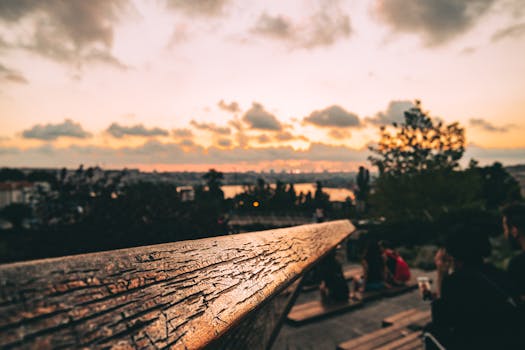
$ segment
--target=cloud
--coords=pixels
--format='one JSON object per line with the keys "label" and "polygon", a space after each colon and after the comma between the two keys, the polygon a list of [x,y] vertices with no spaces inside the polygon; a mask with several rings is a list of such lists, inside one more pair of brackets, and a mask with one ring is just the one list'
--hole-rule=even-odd
{"label": "cloud", "polygon": [[471,159],[475,159],[479,161],[481,165],[491,164],[496,161],[498,161],[506,165],[523,164],[525,159],[525,148],[488,148],[482,147],[474,144],[470,144],[466,146],[466,151],[462,159],[466,163]]}
{"label": "cloud", "polygon": [[114,148],[99,146],[81,146],[75,145],[65,148],[61,148],[50,145],[25,149],[13,147],[0,147],[0,163],[12,166],[31,166],[50,167],[77,166],[81,162],[85,164],[106,164],[110,166],[133,166],[139,164],[169,165],[180,164],[196,165],[219,164],[236,164],[245,163],[256,164],[262,161],[285,161],[300,160],[345,162],[360,161],[365,161],[369,151],[365,149],[354,149],[343,146],[333,146],[321,144],[313,144],[307,149],[295,149],[289,146],[254,148],[245,148],[237,147],[231,148],[217,147],[203,148],[199,146],[191,145],[186,151],[183,145],[175,143],[162,143],[154,140],[150,140],[142,145],[133,147]]}
{"label": "cloud", "polygon": [[4,80],[8,82],[10,82],[22,84],[27,84],[29,83],[25,76],[23,75],[19,72],[15,70],[8,68],[1,64],[0,65],[0,80]]}
{"label": "cloud", "polygon": [[362,126],[358,116],[355,114],[347,111],[341,107],[336,105],[333,105],[322,110],[318,110],[314,111],[308,116],[303,119],[303,122],[315,125],[321,127],[340,127],[344,128],[357,127]]}
{"label": "cloud", "polygon": [[[344,146],[337,146],[320,143],[314,143],[305,149],[295,149],[289,146],[273,147],[247,148],[236,147],[227,149],[218,147],[212,147],[208,149],[192,144],[184,145],[176,143],[162,143],[154,140],[150,140],[142,145],[131,147],[114,148],[99,146],[72,146],[65,148],[61,148],[50,145],[25,149],[14,147],[0,147],[0,163],[11,166],[51,167],[76,166],[81,162],[89,165],[103,164],[114,167],[145,165],[169,165],[250,164],[256,165],[262,162],[280,162],[285,165],[297,161],[326,162],[366,162],[369,152],[366,148],[356,149]],[[463,158],[465,165],[472,157],[484,164],[488,164],[498,160],[507,165],[523,163],[525,157],[525,148],[498,148],[494,149],[480,147],[472,144],[467,146],[466,154]]]}
{"label": "cloud", "polygon": [[471,118],[469,121],[470,125],[477,128],[483,129],[484,131],[491,132],[503,133],[509,131],[510,128],[514,127],[514,125],[507,125],[498,127],[487,121],[483,119],[479,118]]}
{"label": "cloud", "polygon": [[211,17],[223,15],[226,6],[229,2],[229,0],[166,0],[169,9],[182,12],[188,15],[194,16],[198,16]]}
{"label": "cloud", "polygon": [[283,142],[288,141],[299,140],[307,142],[309,141],[308,138],[302,135],[293,135],[291,132],[287,131],[282,131],[274,135],[276,141]]}
{"label": "cloud", "polygon": [[218,134],[223,135],[227,135],[231,134],[231,129],[227,127],[220,127],[213,123],[207,123],[203,122],[201,123],[194,120],[193,120],[189,123],[197,129],[202,130],[209,131]]}
{"label": "cloud", "polygon": [[468,46],[470,47],[465,47],[459,52],[464,55],[469,55],[475,53],[477,49],[474,47]]}
{"label": "cloud", "polygon": [[374,9],[378,18],[396,32],[405,33],[410,33],[419,35],[426,46],[436,46],[447,42],[470,29],[489,9],[496,0],[423,0],[375,0],[375,5]]}
{"label": "cloud", "polygon": [[190,129],[186,129],[173,129],[172,132],[173,136],[179,138],[189,138],[193,137],[193,133]]}
{"label": "cloud", "polygon": [[261,144],[265,144],[271,142],[271,138],[266,134],[261,134],[256,137],[257,142]]}
{"label": "cloud", "polygon": [[223,138],[219,138],[221,139],[217,140],[217,144],[221,147],[227,148],[232,146],[232,141],[229,139]]}
{"label": "cloud", "polygon": [[114,26],[119,19],[131,6],[127,0],[70,0],[66,1],[56,0],[40,1],[28,0],[0,1],[0,21],[14,28],[15,36],[6,45],[11,48],[28,50],[57,61],[70,63],[78,68],[83,64],[97,62],[111,65],[121,68],[126,66],[111,54],[114,34]]}
{"label": "cloud", "polygon": [[290,19],[284,17],[280,15],[271,16],[266,13],[260,15],[255,26],[252,30],[254,33],[276,39],[289,40],[293,39],[295,34],[293,29],[293,25]]}
{"label": "cloud", "polygon": [[266,13],[261,14],[251,32],[256,35],[279,41],[285,42],[293,47],[308,48],[313,48],[327,46],[331,46],[339,40],[348,38],[352,32],[350,17],[344,14],[339,6],[338,1],[330,1],[325,3],[318,11],[302,22],[295,23],[290,19],[281,15],[270,15]]}
{"label": "cloud", "polygon": [[347,139],[351,137],[351,133],[348,130],[344,129],[330,129],[329,133],[328,133],[330,137],[335,139],[340,140]]}
{"label": "cloud", "polygon": [[282,126],[276,117],[276,116],[265,110],[261,104],[254,102],[249,110],[245,113],[243,117],[243,121],[247,123],[251,128],[261,130],[279,131],[282,130]]}
{"label": "cloud", "polygon": [[36,139],[48,141],[54,140],[60,137],[83,138],[87,138],[92,137],[90,133],[85,131],[79,123],[76,123],[70,119],[66,119],[63,123],[57,124],[45,124],[47,125],[38,124],[29,129],[22,132],[22,137],[29,139]]}
{"label": "cloud", "polygon": [[393,123],[399,123],[404,121],[404,112],[414,107],[415,106],[412,101],[404,100],[398,101],[391,101],[388,106],[386,111],[379,112],[373,117],[366,118],[366,122],[376,125],[389,125]]}
{"label": "cloud", "polygon": [[240,109],[238,103],[234,101],[228,104],[224,100],[220,100],[218,103],[218,107],[221,109],[231,113],[235,113],[240,112]]}
{"label": "cloud", "polygon": [[493,43],[497,42],[506,38],[517,38],[525,34],[525,23],[519,23],[521,24],[516,24],[499,30],[494,33],[491,38],[491,40]]}
{"label": "cloud", "polygon": [[139,124],[132,126],[123,126],[117,123],[112,123],[106,130],[106,132],[113,136],[117,138],[121,138],[125,136],[139,136],[143,137],[160,136],[168,136],[169,134],[168,130],[162,129],[157,127],[148,129],[143,124]]}

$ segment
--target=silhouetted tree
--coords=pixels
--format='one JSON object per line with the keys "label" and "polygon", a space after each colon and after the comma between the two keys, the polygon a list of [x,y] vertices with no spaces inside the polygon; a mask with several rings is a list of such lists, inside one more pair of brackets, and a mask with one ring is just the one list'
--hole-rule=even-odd
{"label": "silhouetted tree", "polygon": [[355,194],[357,202],[357,208],[356,208],[359,213],[364,213],[366,210],[366,203],[370,189],[370,175],[368,169],[360,165],[358,174],[356,180],[357,186],[357,190]]}
{"label": "silhouetted tree", "polygon": [[368,158],[372,164],[378,167],[379,176],[375,184],[375,192],[371,201],[375,209],[383,216],[400,219],[424,217],[433,220],[437,214],[456,208],[481,204],[479,193],[481,185],[479,177],[454,170],[458,168],[458,162],[464,153],[465,145],[464,129],[457,123],[445,125],[441,122],[435,122],[426,112],[422,111],[420,102],[416,100],[416,105],[404,113],[404,122],[400,124],[393,124],[393,133],[385,127],[381,127],[381,137],[378,144],[369,148],[375,155]]}
{"label": "silhouetted tree", "polygon": [[31,217],[32,211],[28,205],[19,203],[14,203],[9,205],[2,209],[0,215],[13,224],[14,228],[20,228],[22,223],[24,219]]}
{"label": "silhouetted tree", "polygon": [[482,195],[485,200],[486,205],[488,209],[496,209],[504,204],[519,200],[521,199],[520,186],[518,182],[498,161],[493,164],[494,165],[482,167],[472,166],[466,171],[477,172],[482,180]]}
{"label": "silhouetted tree", "polygon": [[362,166],[360,166],[356,181],[358,189],[356,195],[357,200],[366,201],[368,194],[370,190],[370,175],[368,169]]}
{"label": "silhouetted tree", "polygon": [[457,122],[445,125],[440,121],[436,122],[427,113],[422,110],[420,101],[416,101],[416,105],[404,113],[404,121],[400,124],[393,123],[393,133],[387,127],[381,127],[381,137],[378,144],[368,148],[376,155],[368,157],[372,164],[378,168],[380,174],[387,174],[392,176],[438,170],[458,168],[458,162],[465,151],[465,139],[464,130]]}
{"label": "silhouetted tree", "polygon": [[25,179],[25,176],[23,172],[17,169],[7,168],[3,168],[1,169],[0,170],[0,181],[20,181]]}
{"label": "silhouetted tree", "polygon": [[219,172],[214,169],[210,169],[207,173],[202,176],[206,180],[206,184],[208,188],[208,192],[210,193],[211,198],[219,200],[224,200],[224,193],[221,188],[221,181],[224,177],[222,172]]}

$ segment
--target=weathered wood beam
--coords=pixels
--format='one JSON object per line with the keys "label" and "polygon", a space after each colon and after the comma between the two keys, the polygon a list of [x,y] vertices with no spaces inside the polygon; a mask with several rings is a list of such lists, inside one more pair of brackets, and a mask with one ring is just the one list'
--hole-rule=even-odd
{"label": "weathered wood beam", "polygon": [[228,348],[225,338],[240,338],[231,335],[233,330],[246,328],[243,322],[256,323],[254,313],[275,313],[275,305],[280,305],[277,296],[287,298],[286,289],[311,266],[352,232],[354,228],[348,220],[258,232],[81,255],[11,264],[0,265],[0,348],[98,348],[131,349],[154,348],[194,349],[216,344]]}

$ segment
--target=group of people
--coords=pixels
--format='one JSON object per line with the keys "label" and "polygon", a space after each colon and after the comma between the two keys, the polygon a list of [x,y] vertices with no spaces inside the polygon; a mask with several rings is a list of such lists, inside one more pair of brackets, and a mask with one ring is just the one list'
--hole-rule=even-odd
{"label": "group of people", "polygon": [[[405,261],[395,250],[391,248],[384,242],[370,241],[366,248],[362,261],[363,271],[362,277],[353,279],[353,290],[357,292],[379,291],[393,286],[405,284],[410,278],[410,270],[408,265]],[[335,252],[331,252],[319,265],[319,271],[322,278],[320,290],[323,303],[327,304],[347,301],[349,297],[349,289],[340,264],[335,257]]]}
{"label": "group of people", "polygon": [[[427,349],[525,349],[525,321],[525,204],[512,204],[502,211],[504,237],[509,241],[511,247],[520,251],[509,261],[507,270],[501,270],[486,262],[486,258],[491,254],[491,245],[488,237],[476,223],[466,223],[452,228],[444,247],[438,250],[434,259],[437,270],[436,291],[431,294],[432,322],[425,329]],[[410,278],[410,271],[408,265],[399,254],[384,243],[370,241],[362,258],[363,274],[362,279],[354,279],[354,290],[362,292],[382,290],[391,286],[406,283]],[[335,260],[335,254],[331,252],[320,266],[323,277],[321,288],[323,303],[343,302],[349,299],[349,290],[343,275],[341,265]]]}
{"label": "group of people", "polygon": [[507,271],[501,270],[484,261],[492,253],[489,239],[472,224],[455,228],[443,248],[438,251],[435,258],[438,276],[435,297],[432,303],[432,322],[427,328],[427,347],[454,349],[525,349],[525,335],[519,332],[525,330],[525,320],[523,316],[523,303],[525,295],[525,204],[513,204],[503,209],[503,232],[512,247],[522,251],[510,260]]}
{"label": "group of people", "polygon": [[362,261],[363,271],[363,277],[359,280],[354,280],[354,290],[362,292],[376,291],[395,286],[404,284],[409,281],[411,276],[409,266],[399,254],[385,242],[379,242],[372,240],[368,242]]}

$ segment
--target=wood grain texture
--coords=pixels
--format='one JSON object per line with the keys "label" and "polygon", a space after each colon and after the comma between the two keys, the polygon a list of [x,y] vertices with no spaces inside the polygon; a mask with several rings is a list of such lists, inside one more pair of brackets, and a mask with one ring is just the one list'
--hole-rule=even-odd
{"label": "wood grain texture", "polygon": [[311,266],[352,232],[354,228],[348,220],[333,222],[151,246],[6,265],[0,266],[0,348],[60,348],[165,349],[196,349],[212,344],[247,320],[282,292]]}

